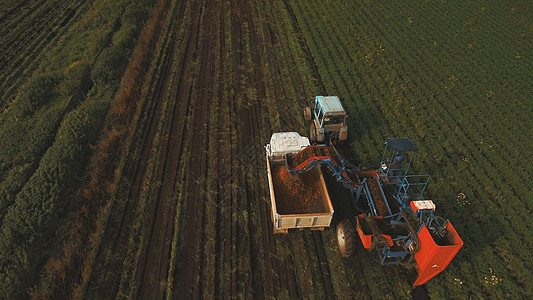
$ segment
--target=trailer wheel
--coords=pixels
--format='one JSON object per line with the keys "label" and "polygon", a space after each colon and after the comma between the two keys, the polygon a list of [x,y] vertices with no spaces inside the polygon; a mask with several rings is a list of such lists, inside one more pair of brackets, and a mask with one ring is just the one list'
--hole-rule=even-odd
{"label": "trailer wheel", "polygon": [[307,122],[310,122],[312,120],[311,109],[310,107],[305,107],[304,110],[304,117]]}
{"label": "trailer wheel", "polygon": [[310,132],[309,137],[311,144],[312,144],[316,143],[317,139],[317,135],[316,128],[314,122],[310,124]]}
{"label": "trailer wheel", "polygon": [[355,244],[356,234],[354,225],[350,221],[346,219],[338,223],[337,228],[337,242],[340,252],[343,257],[348,257],[352,256],[355,250]]}

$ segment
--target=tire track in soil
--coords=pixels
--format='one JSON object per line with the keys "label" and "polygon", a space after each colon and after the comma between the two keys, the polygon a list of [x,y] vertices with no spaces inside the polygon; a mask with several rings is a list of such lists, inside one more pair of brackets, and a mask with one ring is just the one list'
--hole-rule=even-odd
{"label": "tire track in soil", "polygon": [[[240,41],[241,35],[240,8],[231,0],[222,2],[222,7],[225,13],[222,17],[229,15],[229,19],[224,20],[224,39],[220,55],[224,58],[221,62],[221,70],[222,74],[220,86],[223,87],[222,96],[223,107],[219,120],[225,120],[228,134],[221,133],[219,139],[223,141],[220,149],[227,149],[224,154],[219,154],[219,178],[223,181],[218,198],[217,221],[217,232],[215,246],[217,256],[215,286],[215,293],[222,299],[232,298],[237,292],[237,253],[236,244],[238,207],[237,197],[241,191],[237,185],[241,183],[237,174],[236,139],[238,129],[236,125],[237,118],[236,111],[236,103],[239,96],[238,91],[239,79],[241,72],[240,67],[242,63],[242,45]],[[223,116],[223,112],[228,113]]]}
{"label": "tire track in soil", "polygon": [[[242,101],[243,105],[237,108],[239,119],[239,148],[236,150],[244,168],[244,175],[242,181],[245,182],[246,191],[244,199],[240,199],[239,207],[246,210],[248,217],[255,214],[251,204],[258,201],[259,197],[253,197],[253,190],[264,190],[265,188],[258,185],[259,181],[248,182],[247,177],[248,172],[252,173],[254,178],[260,178],[265,175],[262,173],[263,149],[261,149],[263,128],[261,122],[262,118],[261,107],[259,101],[266,97],[263,74],[260,68],[261,54],[259,45],[266,43],[260,39],[256,31],[252,8],[246,3],[236,4],[240,12],[239,17],[240,23],[246,24],[244,36],[248,38],[242,42],[242,27],[236,27],[240,31],[235,32],[235,37],[240,38],[239,49],[239,64],[254,66],[252,70],[248,69],[243,73],[247,81],[240,83],[240,97],[244,98]],[[248,256],[249,260],[245,270],[240,272],[252,272],[253,276],[241,276],[238,282],[246,280],[248,286],[242,285],[240,289],[251,289],[251,296],[276,296],[279,290],[275,287],[280,287],[285,281],[276,282],[270,270],[261,270],[261,250],[266,253],[262,259],[269,261],[276,274],[286,274],[281,270],[277,259],[268,258],[269,254],[275,253],[275,244],[272,238],[272,230],[267,221],[266,227],[262,226],[258,228],[254,227],[255,222],[248,222],[247,229],[237,237],[239,241],[246,239],[238,247],[242,252],[237,254],[241,256]],[[250,99],[247,92],[248,88],[256,89],[257,99]],[[252,237],[257,235],[257,231],[261,231],[260,235],[263,237],[263,243],[259,244]],[[260,201],[260,208],[266,206],[264,201]],[[250,48],[242,44],[248,40]],[[270,220],[269,214],[264,215]],[[241,77],[240,73],[237,78]]]}
{"label": "tire track in soil", "polygon": [[199,20],[198,26],[192,30],[197,30],[197,39],[194,44],[197,48],[193,51],[187,51],[187,55],[191,54],[193,58],[191,62],[196,69],[190,93],[181,95],[181,97],[192,97],[189,109],[193,127],[188,129],[191,143],[186,178],[186,196],[182,198],[183,212],[180,218],[180,234],[178,242],[179,248],[176,261],[178,265],[173,278],[178,280],[175,285],[177,290],[176,295],[183,299],[200,298],[203,293],[202,271],[205,261],[203,249],[206,218],[213,217],[204,215],[206,199],[205,191],[207,185],[204,179],[208,176],[209,143],[214,141],[209,141],[209,123],[210,109],[214,109],[211,100],[216,91],[212,91],[211,87],[216,77],[214,59],[217,51],[212,51],[212,34],[217,31],[213,22],[218,19],[215,14],[220,12],[213,1],[199,1],[194,9],[195,16],[192,20]]}
{"label": "tire track in soil", "polygon": [[211,216],[215,219],[215,240],[214,244],[215,252],[215,265],[213,277],[214,285],[213,290],[218,292],[218,294],[222,299],[224,295],[220,292],[223,285],[218,279],[221,278],[220,263],[223,259],[220,247],[220,238],[218,237],[224,229],[222,222],[222,213],[228,208],[227,193],[227,186],[231,181],[230,171],[225,165],[227,160],[231,158],[228,149],[228,145],[231,134],[231,127],[227,125],[228,119],[226,112],[228,108],[224,91],[227,90],[227,81],[226,79],[228,71],[225,67],[224,61],[225,53],[224,49],[226,42],[225,36],[226,32],[226,22],[224,18],[226,14],[226,9],[223,2],[220,6],[220,13],[219,20],[220,24],[218,33],[220,41],[218,51],[220,59],[219,63],[218,70],[222,76],[219,77],[218,88],[218,101],[217,105],[219,106],[217,117],[219,121],[219,129],[217,134],[218,138],[215,142],[218,148],[216,171],[217,176],[215,185],[217,190],[215,192],[216,198],[215,202],[216,206],[215,216]]}
{"label": "tire track in soil", "polygon": [[[242,99],[242,105],[237,107],[238,123],[238,147],[236,150],[238,159],[242,167],[240,183],[242,182],[245,189],[244,193],[240,193],[237,199],[237,211],[242,210],[249,216],[254,214],[249,210],[251,201],[255,199],[249,197],[253,193],[250,189],[251,184],[248,180],[247,175],[250,170],[249,166],[258,152],[256,148],[257,142],[256,135],[258,132],[258,123],[261,117],[251,114],[257,107],[257,101],[248,97],[247,92],[248,88],[260,88],[262,80],[258,80],[256,74],[250,74],[250,69],[245,69],[237,78],[244,76],[247,79],[243,82],[238,82],[239,86],[239,95]],[[254,293],[261,295],[262,287],[257,280],[253,278],[254,271],[259,272],[258,268],[259,264],[255,258],[257,253],[252,252],[253,247],[252,242],[251,233],[254,229],[249,226],[250,222],[247,224],[239,224],[237,235],[237,256],[247,258],[245,267],[240,259],[241,264],[236,281],[237,280],[238,287],[237,292],[248,297],[253,297]],[[248,25],[244,28],[241,26],[237,27],[238,31],[234,36],[239,39],[239,64],[250,65],[249,60],[253,60],[254,52],[250,53],[248,51],[246,42],[253,45],[261,43],[253,38],[257,37],[254,33],[254,23],[248,3],[244,2],[241,4],[235,3],[239,10],[237,22]],[[251,49],[257,49],[256,46]],[[254,287],[258,289],[254,291]]]}
{"label": "tire track in soil", "polygon": [[[254,215],[252,203],[258,203],[261,219],[258,228],[255,222],[250,222],[249,227],[250,234],[255,237],[260,230],[262,238],[262,244],[250,239],[249,251],[251,256],[251,267],[254,273],[262,276],[253,278],[253,287],[255,295],[276,297],[286,292],[290,297],[297,298],[301,296],[297,287],[294,263],[291,255],[287,255],[280,258],[276,254],[276,239],[272,231],[272,227],[269,203],[260,200],[259,196],[248,196],[255,194],[249,189],[261,191],[263,195],[268,195],[268,190],[259,179],[247,185],[247,197],[248,215]],[[247,160],[245,164],[252,172],[254,178],[264,178],[266,171],[264,167],[264,150],[261,146],[270,136],[272,128],[266,113],[262,108],[260,100],[247,99],[249,105],[240,109],[241,139],[241,147]],[[263,44],[273,45],[271,28],[269,24],[261,24],[261,19],[258,23],[253,17],[255,11],[249,6],[241,5],[245,18],[244,22],[248,24],[252,47],[248,64],[253,65],[253,71],[247,74],[257,91],[258,99],[266,99],[266,79],[262,69],[261,61],[268,58],[262,47],[254,46]],[[283,94],[282,70],[283,66],[280,58],[273,56],[274,64],[271,69],[275,74],[272,79]],[[263,26],[265,31],[271,33],[264,35],[261,40],[256,26]],[[266,270],[261,270],[261,251],[266,253],[262,259],[266,261]],[[292,128],[292,118],[287,118],[283,125]],[[300,89],[304,86],[300,83]],[[279,236],[282,240],[285,236]],[[257,9],[262,9],[261,5]]]}
{"label": "tire track in soil", "polygon": [[[272,231],[270,205],[264,201],[259,201],[259,209],[260,221],[258,229],[252,224],[250,231],[255,235],[257,231],[261,231],[262,242],[257,245],[257,241],[251,243],[250,249],[259,249],[266,254],[261,257],[259,250],[252,252],[252,267],[257,270],[261,265],[259,259],[263,259],[266,264],[261,273],[262,277],[259,282],[254,282],[254,292],[267,297],[277,297],[286,293],[293,298],[301,297],[297,286],[294,263],[291,254],[280,257],[276,255],[276,238]],[[241,147],[250,147],[250,145],[256,145],[251,153],[262,155],[252,155],[247,163],[254,172],[254,178],[261,178],[265,176],[264,159],[264,150],[260,147],[270,136],[272,128],[267,116],[259,103],[254,103],[249,107],[241,110],[242,138]],[[261,52],[262,47],[252,47],[251,60],[254,64],[253,74],[249,74],[252,78],[251,82],[264,84],[256,85],[259,99],[266,99],[266,82],[260,64],[262,60],[267,59],[267,54]],[[286,63],[283,58],[274,55],[271,59],[273,63],[270,68],[273,73],[270,79],[280,94],[285,95],[282,69]],[[258,34],[252,34],[256,40],[251,41],[253,45],[259,44],[274,45],[270,24],[266,23],[264,31],[271,33],[264,36],[262,40],[257,40]],[[285,110],[281,112],[285,117],[282,121],[284,127],[293,128],[292,119]],[[268,196],[267,186],[259,185],[263,181],[255,181],[254,189],[262,192],[262,194]],[[247,21],[251,32],[255,33],[254,22],[253,18]],[[252,201],[257,202],[259,197],[247,198],[248,206],[251,206]],[[262,283],[264,290],[256,290]],[[249,6],[246,14],[251,15]],[[286,236],[278,236],[280,240]]]}
{"label": "tire track in soil", "polygon": [[[292,259],[286,256],[282,262],[276,254],[276,238],[273,231],[270,202],[261,201],[256,197],[248,200],[248,202],[259,201],[258,227],[252,231],[256,233],[260,231],[261,240],[255,240],[255,246],[260,252],[251,254],[256,257],[254,266],[261,267],[261,259],[264,267],[259,274],[260,278],[253,278],[261,282],[254,283],[254,287],[263,285],[261,296],[276,298],[283,292],[287,291],[291,297],[298,297],[295,279],[293,275]],[[285,77],[281,69],[284,62],[279,61],[282,57],[274,55],[267,58],[267,53],[259,53],[258,47],[254,48],[252,60],[256,65],[254,69],[254,82],[266,82],[259,86],[258,99],[266,99],[267,95],[265,90],[267,81],[271,81],[271,88],[276,91],[274,97],[279,98],[285,94],[281,78]],[[273,130],[266,111],[277,108],[267,107],[263,110],[261,105],[257,104],[242,119],[245,128],[263,119],[262,129],[257,128],[252,131],[259,139],[251,140],[243,143],[253,143],[262,145],[270,136]],[[262,178],[266,176],[266,171],[264,165],[264,149],[256,149],[254,153],[261,153],[251,162],[255,167],[255,178]],[[286,110],[280,111],[282,127],[289,130],[293,128],[292,119]],[[253,43],[264,43],[272,48],[276,43],[273,39],[272,29],[269,24],[265,24],[269,33],[262,41],[257,41]],[[271,60],[270,68],[271,78],[263,78],[264,73],[257,64],[263,60]],[[258,191],[269,199],[269,192],[266,186],[255,186]],[[271,3],[265,2],[257,5],[268,7]],[[264,181],[256,181],[256,185]],[[277,102],[271,102],[273,106]],[[251,135],[245,133],[244,136]],[[285,238],[280,235],[280,239]]]}
{"label": "tire track in soil", "polygon": [[[271,217],[271,210],[270,203],[265,201],[259,201],[259,226],[255,231],[261,231],[261,240],[256,242],[263,253],[259,258],[263,260],[263,268],[261,273],[263,288],[263,292],[266,297],[277,297],[282,293],[286,291],[292,296],[297,297],[296,284],[293,274],[292,259],[286,257],[282,260],[276,253],[276,237],[273,233],[273,227]],[[285,94],[284,88],[282,66],[284,62],[280,61],[281,57],[274,55],[267,59],[272,59],[270,66],[271,77],[267,79],[262,78],[263,73],[257,65],[254,73],[255,78],[254,82],[264,82],[271,79],[271,87],[274,91],[276,98],[282,98]],[[269,115],[263,112],[260,105],[257,104],[253,106],[253,113],[249,112],[248,118],[243,117],[243,128],[247,128],[252,124],[262,119],[255,114],[260,114],[264,116],[264,127],[255,129],[254,132],[260,139],[260,146],[264,141],[269,139],[273,129],[266,115]],[[261,162],[250,161],[256,166],[255,178],[266,177],[266,172],[265,167],[261,167],[264,163],[264,150],[256,148],[254,153],[262,153],[256,158]],[[287,110],[278,110],[282,121],[282,129],[289,130],[293,129],[292,119]],[[257,64],[266,58],[266,54],[252,51],[253,61]],[[271,47],[275,44],[271,34],[264,37],[267,40],[257,41],[257,43],[265,43]],[[264,85],[260,85],[259,99],[264,99],[267,97]],[[257,188],[264,195],[269,197],[269,192],[266,186],[258,186]],[[247,143],[253,143],[257,146],[258,140],[251,140]],[[267,2],[260,4],[267,6],[272,5]],[[257,199],[248,199],[249,202],[259,200]],[[263,133],[263,136],[259,135],[259,132]],[[280,240],[285,237],[279,236]],[[243,136],[251,135],[246,133]],[[270,105],[275,105],[275,101]]]}
{"label": "tire track in soil", "polygon": [[235,91],[237,72],[234,62],[239,51],[235,48],[234,36],[235,28],[235,17],[238,15],[229,0],[220,2],[220,30],[221,41],[219,50],[221,58],[219,68],[219,101],[220,105],[218,119],[220,123],[217,143],[219,151],[217,161],[217,204],[216,217],[215,250],[216,260],[215,264],[214,293],[222,299],[229,298],[235,295],[236,280],[232,271],[236,267],[235,240],[234,213],[236,209],[236,186],[238,179],[234,167],[236,158],[234,154],[236,146],[233,142],[236,134],[235,117]]}
{"label": "tire track in soil", "polygon": [[[312,259],[316,259],[320,273],[319,277],[321,282],[319,283],[316,282],[313,284],[321,286],[327,299],[334,299],[333,287],[331,281],[329,266],[325,253],[321,233],[319,232],[312,232],[313,249],[309,249],[316,255]],[[285,6],[291,17],[292,26],[296,31],[301,40],[300,45],[305,54],[310,68],[319,85],[321,91],[325,92],[325,88],[311,53],[304,35],[298,23],[292,8],[288,2],[285,2]],[[295,288],[295,276],[293,272],[294,268],[288,268],[284,274],[288,274],[292,280],[288,280],[284,275],[282,279],[284,282],[288,282],[287,288],[291,296],[295,297],[299,297]],[[278,74],[282,75],[280,63],[279,59],[275,58]],[[288,128],[293,128],[292,121],[291,123],[292,118],[286,117]],[[299,82],[299,86],[303,88],[303,84],[300,78],[295,78],[295,80]],[[270,207],[266,206],[267,214],[270,212]],[[306,91],[301,91],[302,95],[306,93]],[[290,259],[290,263],[293,264],[292,259]],[[268,216],[268,221],[270,221],[270,216]]]}
{"label": "tire track in soil", "polygon": [[[328,94],[320,75],[318,67],[315,62],[305,35],[299,24],[296,16],[291,4],[287,0],[285,4],[291,18],[293,26],[301,40],[300,45],[307,58],[308,64],[312,71],[312,73],[315,78],[319,88],[322,93]],[[333,288],[331,281],[331,274],[325,253],[321,234],[318,232],[313,232],[313,241],[318,262],[321,271],[321,275],[325,294],[326,292],[327,299],[331,299],[334,297]],[[369,295],[368,287],[366,286],[365,282],[359,279],[363,277],[361,265],[358,259],[354,260],[348,265],[345,261],[345,267],[355,270],[357,275],[356,279],[357,289],[364,292],[364,294]]]}
{"label": "tire track in soil", "polygon": [[325,299],[335,299],[333,291],[333,285],[332,287],[330,272],[328,262],[325,254],[324,247],[322,241],[322,237],[320,232],[316,231],[312,232],[312,236],[314,247],[315,252],[317,256],[317,262],[319,267],[320,273],[320,278],[322,282],[322,286],[324,290]]}

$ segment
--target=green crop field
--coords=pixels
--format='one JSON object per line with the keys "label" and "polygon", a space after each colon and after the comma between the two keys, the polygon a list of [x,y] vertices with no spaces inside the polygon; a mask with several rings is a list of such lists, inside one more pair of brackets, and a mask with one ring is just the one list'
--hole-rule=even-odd
{"label": "green crop field", "polygon": [[[0,2],[0,299],[118,298],[359,299],[406,299],[421,291],[434,299],[533,299],[533,195],[528,184],[533,174],[530,163],[533,153],[533,1],[480,1],[262,0],[240,1],[236,0],[36,1],[11,0]],[[309,131],[301,110],[317,95],[339,95],[349,116],[349,140],[340,150],[353,164],[377,169],[386,137],[409,137],[420,147],[413,168],[416,173],[432,175],[426,197],[437,204],[436,214],[449,219],[465,243],[446,269],[418,290],[412,288],[417,271],[379,265],[377,254],[359,247],[354,257],[343,258],[337,249],[335,225],[321,232],[297,231],[276,235],[272,234],[271,207],[263,148],[274,131],[297,131],[306,137]],[[329,179],[330,193],[337,204],[348,196]]]}
{"label": "green crop field", "polygon": [[293,8],[326,89],[325,93],[341,95],[350,116],[351,147],[356,158],[364,162],[376,161],[380,156],[381,144],[385,137],[409,136],[419,144],[417,172],[432,174],[429,195],[437,204],[437,211],[451,220],[466,244],[446,271],[427,284],[431,295],[437,298],[466,297],[484,298],[488,297],[509,298],[531,297],[533,288],[532,221],[533,197],[527,182],[533,177],[533,172],[527,163],[533,154],[533,98],[533,6],[526,1],[492,1],[470,2],[448,1],[295,1]]}

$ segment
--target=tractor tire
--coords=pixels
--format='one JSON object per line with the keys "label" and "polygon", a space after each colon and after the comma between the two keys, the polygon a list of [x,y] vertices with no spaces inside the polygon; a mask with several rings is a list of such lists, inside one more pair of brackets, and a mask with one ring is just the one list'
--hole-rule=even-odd
{"label": "tractor tire", "polygon": [[304,110],[304,117],[307,122],[310,122],[312,119],[311,108],[309,107],[305,107]]}
{"label": "tractor tire", "polygon": [[339,133],[340,132],[336,131],[332,133],[331,132],[330,138],[330,142],[334,145],[339,146],[343,144],[344,140],[340,140],[339,137]]}
{"label": "tractor tire", "polygon": [[313,123],[312,122],[310,126],[310,130],[309,139],[311,144],[315,144],[317,140],[317,136],[315,124]]}
{"label": "tractor tire", "polygon": [[341,254],[344,257],[349,257],[353,255],[355,251],[356,245],[355,246],[356,240],[356,233],[355,228],[351,221],[346,218],[337,224],[337,244]]}

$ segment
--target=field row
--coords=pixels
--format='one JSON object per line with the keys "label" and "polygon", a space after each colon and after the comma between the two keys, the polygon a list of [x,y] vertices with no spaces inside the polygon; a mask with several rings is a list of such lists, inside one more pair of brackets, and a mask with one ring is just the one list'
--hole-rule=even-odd
{"label": "field row", "polygon": [[0,108],[2,112],[12,102],[19,88],[39,66],[42,61],[46,60],[49,53],[63,37],[72,23],[88,9],[90,3],[85,1],[70,2],[67,4],[62,1],[26,1],[21,3],[10,13],[1,18],[0,34],[3,38],[0,43],[0,67],[3,71],[0,75]]}
{"label": "field row", "polygon": [[[45,271],[51,271],[59,265],[55,264],[43,271],[43,266],[52,253],[59,253],[64,235],[57,235],[57,230],[72,223],[65,225],[65,216],[73,210],[82,208],[84,204],[73,193],[84,176],[93,144],[99,136],[98,131],[109,107],[109,99],[116,90],[118,79],[125,64],[131,52],[131,38],[135,39],[138,30],[132,22],[136,22],[151,9],[147,6],[133,3],[123,10],[113,9],[113,5],[123,5],[116,2],[110,6],[101,2],[95,3],[87,14],[83,13],[88,4],[79,2],[68,6],[53,2],[49,2],[32,11],[23,6],[13,18],[1,18],[14,31],[20,30],[21,38],[20,52],[24,55],[39,55],[40,59],[35,61],[30,56],[28,64],[21,63],[4,73],[10,76],[8,85],[14,97],[3,103],[8,108],[3,110],[0,120],[0,135],[2,139],[0,161],[0,217],[1,221],[0,246],[4,265],[0,271],[0,292],[4,298],[17,298],[27,293],[33,287],[40,286],[49,290],[51,282],[46,279]],[[49,36],[51,28],[35,28],[35,37],[30,25],[46,24],[47,18],[59,18],[52,12],[57,9],[60,14],[74,7],[84,16],[77,20],[72,13],[60,22],[54,19],[64,34],[60,39],[46,42],[39,39]],[[104,31],[91,23],[95,15],[103,22],[109,22],[115,26],[106,26]],[[35,20],[21,27],[9,21],[19,18]],[[7,47],[6,54],[13,55],[12,48]],[[42,44],[25,43],[36,40]],[[114,66],[111,73],[107,70],[108,66]],[[137,18],[131,18],[133,12]]]}
{"label": "field row", "polygon": [[[465,247],[449,269],[439,279],[431,281],[429,286],[437,296],[443,293],[465,293],[479,296],[489,290],[493,293],[514,294],[519,290],[531,292],[529,268],[508,267],[519,257],[528,257],[529,242],[512,246],[487,247],[480,256],[478,245],[485,243],[491,245],[502,236],[512,239],[531,235],[530,225],[523,222],[530,213],[524,181],[531,176],[530,171],[516,166],[516,162],[525,159],[523,132],[520,128],[530,128],[531,120],[526,117],[530,110],[523,95],[515,93],[517,89],[523,88],[530,74],[524,73],[525,61],[519,60],[509,49],[523,49],[518,40],[501,47],[508,35],[523,35],[513,27],[506,27],[509,33],[502,32],[489,38],[479,26],[487,22],[497,24],[501,21],[500,7],[467,7],[468,4],[432,5],[410,12],[391,5],[371,5],[360,3],[333,2],[319,16],[307,3],[298,3],[297,15],[302,23],[310,26],[307,32],[320,71],[329,74],[326,86],[345,95],[345,102],[354,123],[357,142],[352,143],[355,153],[364,160],[372,151],[364,147],[373,147],[386,137],[393,135],[410,136],[421,145],[420,161],[415,169],[433,174],[434,182],[430,187],[430,194],[437,202],[440,213],[451,218],[465,241]],[[468,36],[475,47],[469,55],[465,48],[471,47],[453,33],[464,31],[481,31]],[[504,285],[500,281],[487,285],[484,278],[493,278],[491,272],[497,272],[497,278],[504,278]],[[441,30],[438,16],[443,16],[452,25],[445,30]],[[485,75],[500,73],[505,85]],[[322,18],[324,22],[320,28],[313,28],[312,21]],[[470,17],[481,20],[460,22],[456,20]],[[510,99],[511,104],[503,107],[498,104]],[[381,120],[376,122],[374,110],[378,110]],[[519,16],[505,15],[515,22]],[[517,81],[510,81],[507,77],[515,77]],[[346,35],[354,38],[345,40]]]}

